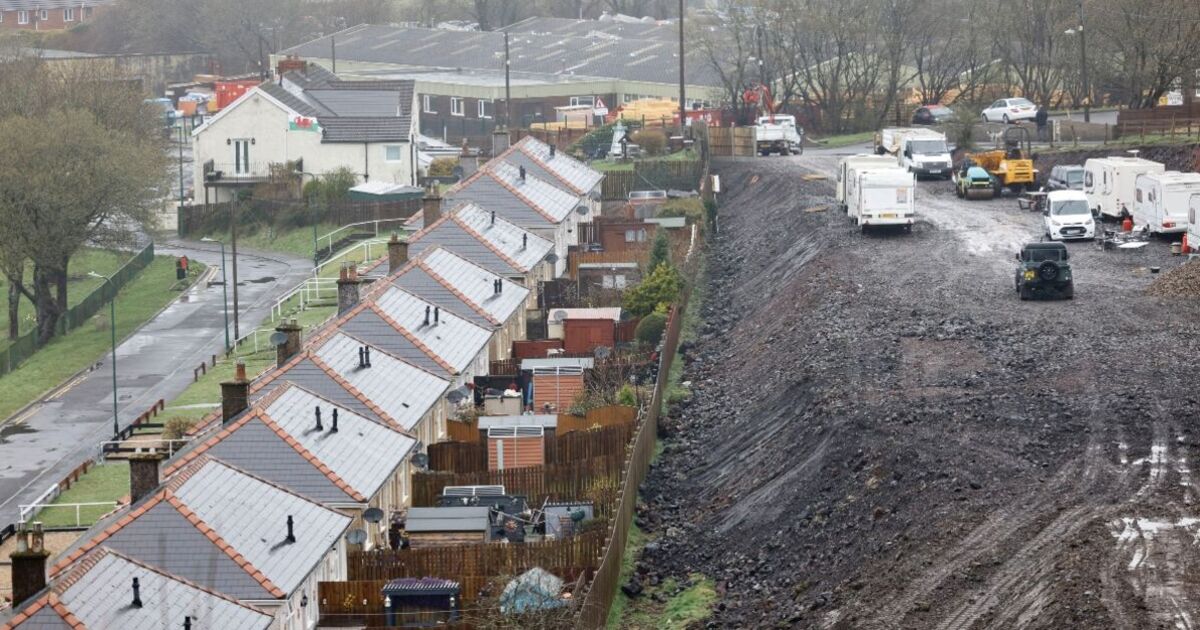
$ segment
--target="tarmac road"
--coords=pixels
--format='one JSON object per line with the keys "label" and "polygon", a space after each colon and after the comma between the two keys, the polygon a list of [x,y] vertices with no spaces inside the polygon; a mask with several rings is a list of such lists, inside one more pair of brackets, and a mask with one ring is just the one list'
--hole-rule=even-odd
{"label": "tarmac road", "polygon": [[680,351],[694,396],[664,419],[665,449],[646,481],[638,522],[657,544],[642,555],[636,574],[653,583],[699,571],[715,581],[720,598],[712,620],[720,627],[787,627],[837,629],[1195,628],[1200,619],[1200,589],[1193,573],[1200,562],[1200,498],[1192,473],[1200,463],[1200,441],[1188,417],[1200,378],[1179,359],[1200,352],[1200,314],[1191,300],[1149,298],[1150,265],[1169,270],[1183,260],[1169,255],[1166,241],[1152,241],[1142,252],[1101,252],[1090,242],[1068,244],[1076,282],[1075,300],[1021,302],[1013,292],[1013,254],[1022,242],[1039,240],[1040,216],[1020,210],[1012,197],[988,201],[958,200],[947,182],[919,182],[916,201],[921,220],[912,232],[860,233],[832,203],[832,180],[808,181],[802,174],[832,174],[837,156],[806,151],[804,157],[721,160],[721,233],[708,239],[709,267],[699,338]]}
{"label": "tarmac road", "polygon": [[[110,354],[106,354],[92,369],[0,427],[0,527],[17,521],[19,505],[30,503],[86,459],[97,455],[100,443],[113,435]],[[192,382],[192,369],[224,348],[222,286],[195,285],[117,347],[117,395],[121,427],[139,415],[160,399],[171,400]],[[242,333],[250,331],[265,317],[272,302],[311,272],[311,261],[274,253],[238,252],[240,322]],[[220,265],[220,249],[205,243],[175,242],[156,246],[156,254],[186,256],[214,268]]]}

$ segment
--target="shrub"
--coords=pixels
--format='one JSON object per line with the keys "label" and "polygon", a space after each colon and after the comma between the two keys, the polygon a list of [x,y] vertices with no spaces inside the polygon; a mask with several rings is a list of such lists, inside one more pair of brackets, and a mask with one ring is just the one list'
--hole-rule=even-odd
{"label": "shrub", "polygon": [[167,419],[164,423],[162,438],[170,440],[181,439],[196,423],[196,419],[192,418],[178,416]]}
{"label": "shrub", "polygon": [[628,406],[637,406],[637,397],[636,392],[630,384],[624,384],[619,391],[617,397],[618,404]]}
{"label": "shrub", "polygon": [[335,170],[327,172],[314,179],[310,180],[304,187],[304,194],[306,198],[312,199],[321,204],[327,205],[333,202],[347,199],[350,189],[358,184],[358,177],[350,168],[342,167]]}
{"label": "shrub", "polygon": [[670,262],[670,257],[669,242],[666,234],[666,230],[660,228],[656,232],[651,251],[647,270],[652,271],[662,264]]}
{"label": "shrub", "polygon": [[623,307],[635,317],[644,317],[654,312],[661,305],[668,305],[674,302],[678,296],[681,289],[682,282],[676,269],[669,262],[658,266],[638,285],[624,294]]}
{"label": "shrub", "polygon": [[635,330],[635,338],[641,345],[652,348],[657,346],[661,340],[663,334],[667,323],[667,316],[659,312],[653,312],[642,318]]}
{"label": "shrub", "polygon": [[458,159],[450,157],[433,159],[428,169],[427,175],[431,177],[448,177],[453,175],[454,168],[459,163]]}
{"label": "shrub", "polygon": [[669,200],[659,208],[656,214],[658,218],[677,217],[685,217],[690,224],[699,225],[698,229],[703,230],[706,224],[706,210],[704,202],[699,197],[690,197],[686,198],[678,198]]}
{"label": "shrub", "polygon": [[631,136],[634,143],[641,147],[644,152],[650,155],[655,156],[663,154],[665,150],[667,142],[667,137],[662,131],[645,129],[636,132]]}

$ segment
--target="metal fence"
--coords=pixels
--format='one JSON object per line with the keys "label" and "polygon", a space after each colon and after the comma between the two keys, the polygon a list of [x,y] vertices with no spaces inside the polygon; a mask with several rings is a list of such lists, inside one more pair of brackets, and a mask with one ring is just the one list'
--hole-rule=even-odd
{"label": "metal fence", "polygon": [[[152,242],[135,255],[124,265],[111,275],[111,283],[105,282],[72,307],[60,318],[56,335],[61,336],[82,325],[115,297],[117,291],[153,261],[155,253]],[[33,355],[38,349],[38,333],[36,329],[18,337],[0,352],[0,376],[9,373]]]}
{"label": "metal fence", "polygon": [[420,210],[422,199],[380,202],[339,201],[328,204],[318,204],[311,206],[303,201],[256,199],[244,202],[226,202],[181,207],[179,211],[178,232],[181,237],[221,232],[228,232],[235,216],[240,229],[251,229],[269,226],[276,229],[307,226],[317,223],[345,225],[392,219],[406,219]]}

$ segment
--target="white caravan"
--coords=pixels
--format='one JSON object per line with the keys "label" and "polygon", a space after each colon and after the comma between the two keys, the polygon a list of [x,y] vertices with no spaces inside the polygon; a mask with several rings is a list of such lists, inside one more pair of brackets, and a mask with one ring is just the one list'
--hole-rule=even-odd
{"label": "white caravan", "polygon": [[850,173],[867,169],[884,169],[896,166],[896,159],[887,155],[859,154],[842,158],[838,164],[835,187],[835,199],[840,210],[847,211],[847,194],[851,179]]}
{"label": "white caravan", "polygon": [[1137,176],[1147,173],[1163,173],[1166,167],[1161,163],[1135,157],[1119,157],[1094,158],[1087,160],[1084,167],[1084,191],[1087,196],[1090,208],[1098,211],[1103,216],[1117,218],[1133,213]]}
{"label": "white caravan", "polygon": [[1200,193],[1194,193],[1190,198],[1188,214],[1188,221],[1186,234],[1187,248],[1190,252],[1200,251]]}
{"label": "white caravan", "polygon": [[853,223],[860,226],[864,233],[871,227],[902,226],[909,232],[916,219],[914,202],[915,180],[914,175],[894,165],[887,168],[856,170],[850,172],[851,180],[847,195],[847,212]]}
{"label": "white caravan", "polygon": [[1170,171],[1162,173],[1149,173],[1138,176],[1135,185],[1135,201],[1132,214],[1132,219],[1135,226],[1147,226],[1149,233],[1182,233],[1187,231],[1190,198],[1196,193],[1200,193],[1200,173],[1186,173]]}

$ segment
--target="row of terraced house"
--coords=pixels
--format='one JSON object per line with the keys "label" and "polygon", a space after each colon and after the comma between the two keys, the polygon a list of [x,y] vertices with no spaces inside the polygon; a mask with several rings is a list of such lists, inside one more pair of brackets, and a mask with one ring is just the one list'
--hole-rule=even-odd
{"label": "row of terraced house", "polygon": [[[426,463],[428,446],[446,440],[451,418],[479,402],[476,384],[494,362],[510,359],[514,342],[526,339],[540,284],[562,276],[582,228],[598,213],[602,173],[532,138],[524,138],[481,165],[467,165],[463,179],[440,195],[428,192],[406,238],[391,237],[386,258],[364,268],[344,267],[338,280],[338,314],[306,336],[293,320],[282,322],[275,365],[251,380],[239,364],[235,378],[221,384],[221,406],[196,427],[187,446],[169,459],[152,452],[131,457],[129,502],[103,518],[69,548],[50,560],[39,531],[29,527],[18,533],[18,550],[13,556],[15,612],[2,628],[312,628],[322,617],[318,583],[346,580],[348,552],[401,546],[399,521],[413,504],[413,475]],[[275,82],[257,90],[264,103],[303,115],[309,106]],[[377,121],[330,116],[325,136],[381,129]],[[370,110],[370,106],[348,104],[336,89],[321,93],[327,109]],[[289,77],[292,84],[314,88],[304,77]]]}

